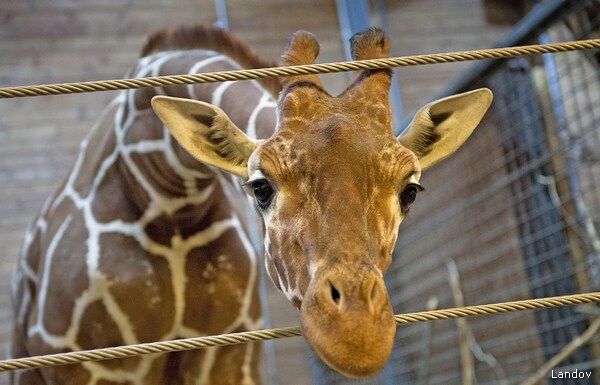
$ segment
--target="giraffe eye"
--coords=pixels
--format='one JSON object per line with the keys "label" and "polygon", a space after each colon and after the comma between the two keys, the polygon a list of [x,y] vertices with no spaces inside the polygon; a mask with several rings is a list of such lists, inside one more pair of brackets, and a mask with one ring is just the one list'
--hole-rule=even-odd
{"label": "giraffe eye", "polygon": [[272,198],[274,191],[270,184],[266,180],[262,179],[256,181],[251,184],[252,191],[258,206],[264,210],[269,204]]}
{"label": "giraffe eye", "polygon": [[423,190],[422,186],[415,184],[408,184],[400,194],[400,200],[403,211],[407,211],[409,207],[415,200],[418,192]]}

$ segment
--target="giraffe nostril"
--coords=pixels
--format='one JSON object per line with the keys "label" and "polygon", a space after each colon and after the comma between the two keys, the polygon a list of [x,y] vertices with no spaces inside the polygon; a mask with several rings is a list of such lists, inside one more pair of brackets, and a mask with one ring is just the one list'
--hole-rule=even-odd
{"label": "giraffe nostril", "polygon": [[372,287],[370,295],[370,299],[371,303],[375,303],[376,299],[378,295],[378,286],[376,282],[375,281]]}
{"label": "giraffe nostril", "polygon": [[329,282],[330,286],[330,291],[331,297],[336,306],[339,306],[340,304],[341,297],[340,293],[330,280]]}

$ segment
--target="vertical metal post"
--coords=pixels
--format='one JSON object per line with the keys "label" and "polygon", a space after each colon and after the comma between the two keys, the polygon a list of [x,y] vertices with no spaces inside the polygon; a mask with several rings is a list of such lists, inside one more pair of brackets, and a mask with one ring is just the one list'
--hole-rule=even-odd
{"label": "vertical metal post", "polygon": [[225,0],[214,0],[215,5],[216,15],[217,20],[214,24],[214,26],[218,27],[224,30],[229,30],[229,25],[227,13],[227,9]]}
{"label": "vertical metal post", "polygon": [[[336,0],[336,3],[340,28],[340,32],[344,45],[346,60],[352,60],[349,46],[347,43],[354,34],[363,30],[371,26],[370,12],[367,0]],[[394,74],[390,92],[390,103],[393,115],[393,130],[398,135],[403,128],[399,126],[404,120],[404,111],[401,99],[400,90]],[[385,6],[381,1],[377,1],[376,5],[380,27],[387,31],[387,22],[385,18]]]}

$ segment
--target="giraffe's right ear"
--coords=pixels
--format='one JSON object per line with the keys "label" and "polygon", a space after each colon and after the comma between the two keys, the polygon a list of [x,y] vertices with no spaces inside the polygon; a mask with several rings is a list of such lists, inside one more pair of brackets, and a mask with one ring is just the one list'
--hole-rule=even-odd
{"label": "giraffe's right ear", "polygon": [[247,164],[248,159],[255,149],[258,143],[248,137],[236,126],[221,109],[210,104],[194,100],[163,96],[157,96],[152,99],[152,106],[156,114],[183,148],[198,160],[204,163],[234,174],[246,180],[248,176]]}

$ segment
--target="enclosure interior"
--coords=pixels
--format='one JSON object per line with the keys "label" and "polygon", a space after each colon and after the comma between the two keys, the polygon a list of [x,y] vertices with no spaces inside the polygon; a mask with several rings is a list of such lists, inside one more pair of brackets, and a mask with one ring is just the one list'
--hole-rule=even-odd
{"label": "enclosure interior", "polygon": [[[420,196],[401,226],[394,262],[386,278],[395,313],[459,306],[458,292],[467,305],[594,291],[600,288],[600,129],[600,53],[583,51],[508,60],[470,85],[491,87],[496,99],[481,126],[456,155],[425,173],[421,182],[427,191]],[[467,344],[472,354],[474,374],[479,384],[520,383],[587,328],[595,315],[584,308],[572,307],[468,319],[462,326],[451,320],[398,327],[396,348],[382,375],[360,382],[331,377],[307,358],[307,347],[301,338],[285,340],[266,346],[267,357],[264,361],[265,383],[306,383],[425,384],[459,383],[464,374],[460,356],[460,344]],[[146,36],[157,29],[191,23],[213,24],[219,17],[214,2],[193,0],[108,2],[61,0],[50,3],[34,1],[4,3],[0,10],[0,87],[120,78],[135,61]],[[11,325],[10,275],[15,266],[27,225],[73,163],[80,142],[115,92],[0,100],[0,353],[6,351]],[[499,20],[507,11],[523,12],[516,8],[502,9],[502,1],[466,0],[367,1],[373,25],[385,23],[393,41],[393,56],[489,48],[507,34],[518,17]],[[299,28],[314,32],[321,43],[320,63],[345,59],[336,2],[267,0],[259,4],[248,0],[226,0],[229,29],[265,57],[278,60],[289,34]],[[405,118],[473,67],[472,62],[402,68],[395,71]],[[594,0],[563,2],[575,5],[524,43],[552,42],[600,37],[599,3]],[[559,365],[564,369],[595,370],[589,384],[599,382],[600,346],[596,338]],[[297,313],[267,281],[271,327],[297,325]],[[343,89],[348,74],[321,76],[332,93]],[[466,339],[459,336],[460,327],[467,331]],[[7,382],[0,372],[0,383]]]}

